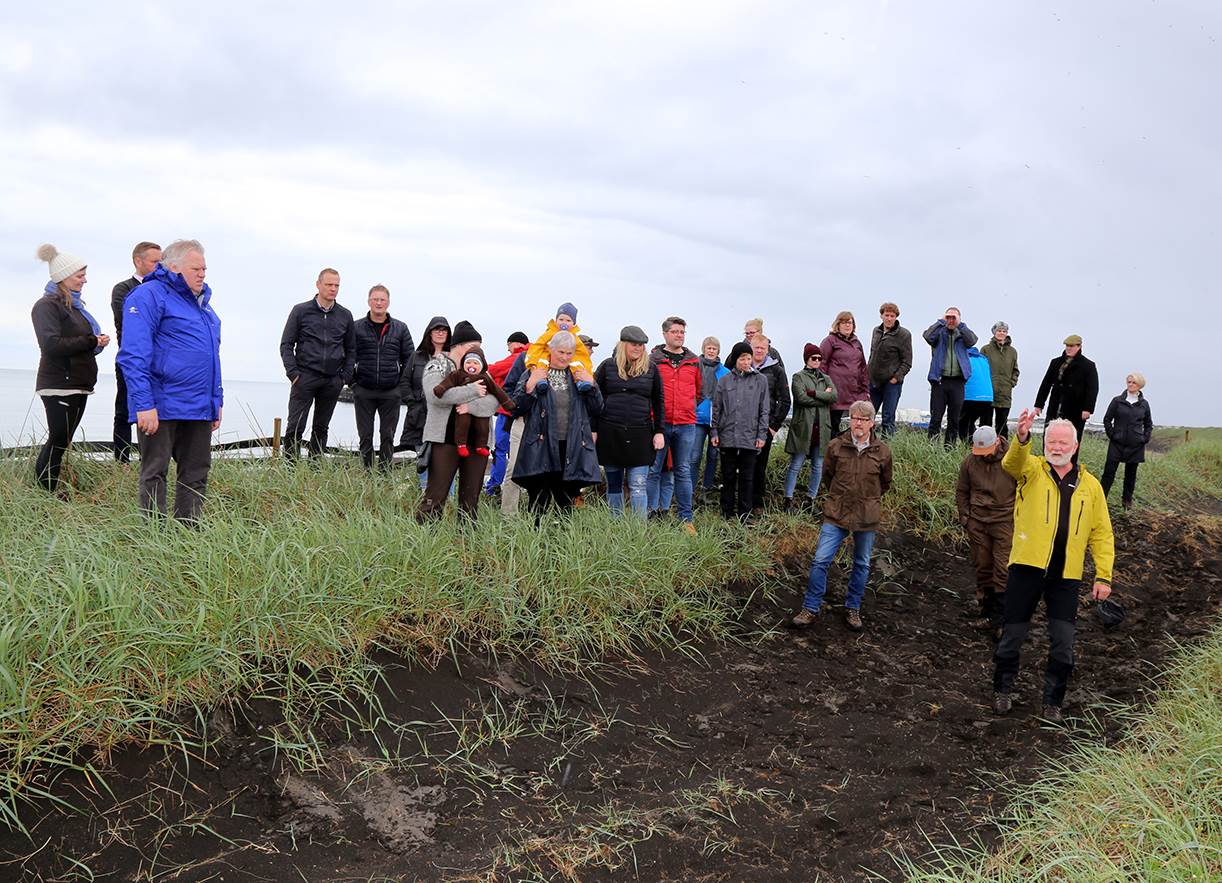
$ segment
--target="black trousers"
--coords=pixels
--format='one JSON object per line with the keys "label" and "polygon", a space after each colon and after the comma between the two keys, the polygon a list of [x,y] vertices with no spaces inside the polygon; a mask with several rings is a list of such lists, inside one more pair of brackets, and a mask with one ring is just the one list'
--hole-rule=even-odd
{"label": "black trousers", "polygon": [[113,427],[113,455],[116,462],[129,463],[132,446],[131,435],[132,424],[129,420],[129,415],[127,395],[127,387],[124,374],[117,362],[115,366],[116,386],[117,386]]}
{"label": "black trousers", "polygon": [[1041,599],[1045,602],[1050,649],[1045,672],[1043,704],[1058,707],[1062,706],[1068,681],[1074,667],[1073,647],[1080,581],[1048,576],[1041,569],[1023,565],[1011,565],[1008,574],[1003,613],[1004,624],[1001,638],[995,650],[994,691],[1010,693],[1019,670],[1021,648],[1028,634],[1030,621]]}
{"label": "black trousers", "polygon": [[1008,438],[1008,419],[1010,407],[1001,407],[993,406],[994,427],[999,437]]}
{"label": "black trousers", "polygon": [[830,437],[834,438],[842,432],[842,419],[847,416],[848,410],[829,409],[829,415]]}
{"label": "black trousers", "polygon": [[453,478],[458,474],[458,487],[457,496],[460,515],[471,518],[475,517],[481,494],[488,457],[474,454],[466,458],[459,458],[456,445],[435,443],[430,446],[427,485],[416,516],[418,522],[423,523],[429,519],[442,516]]}
{"label": "black trousers", "polygon": [[990,402],[969,402],[965,401],[962,407],[959,423],[959,438],[964,441],[970,443],[971,438],[977,426],[990,426],[993,419],[993,409]]}
{"label": "black trousers", "polygon": [[147,515],[165,515],[167,510],[167,476],[170,459],[177,465],[173,516],[177,519],[191,524],[197,521],[203,507],[211,461],[211,420],[162,420],[155,435],[138,434],[140,457],[139,496],[141,510]]}
{"label": "black trousers", "polygon": [[959,425],[964,399],[965,378],[961,377],[943,377],[938,381],[931,381],[930,418],[928,435],[931,440],[938,437],[944,414],[946,418],[946,426],[944,436],[944,443],[947,448],[956,445],[959,435]]}
{"label": "black trousers", "polygon": [[[1122,491],[1122,502],[1131,503],[1133,499],[1139,463],[1125,461]],[[1114,482],[1116,473],[1121,461],[1108,457],[1106,461],[1101,481],[1105,497],[1110,493],[1110,489]]]}
{"label": "black trousers", "polygon": [[60,474],[64,455],[83,416],[88,396],[81,393],[69,395],[41,396],[46,414],[48,437],[41,449],[35,463],[35,475],[38,482],[52,494],[58,490]]}
{"label": "black trousers", "polygon": [[330,422],[344,382],[339,375],[326,376],[303,369],[290,389],[288,412],[283,440],[285,458],[291,461],[299,455],[298,445],[313,407],[313,422],[308,447],[310,456],[318,456],[326,450]]}
{"label": "black trousers", "polygon": [[767,465],[773,441],[773,437],[770,433],[762,449],[758,449],[755,455],[750,492],[752,508],[763,508],[767,481]]}
{"label": "black trousers", "polygon": [[738,517],[743,520],[750,515],[754,502],[753,491],[758,464],[762,458],[756,449],[720,447],[718,456],[722,470],[722,484],[720,494],[721,514],[726,518]]}
{"label": "black trousers", "polygon": [[388,468],[392,462],[395,444],[394,437],[398,424],[401,400],[398,387],[384,390],[375,390],[353,385],[355,418],[359,441],[359,449],[365,468],[373,468],[373,435],[375,414],[379,422],[379,462],[381,467]]}

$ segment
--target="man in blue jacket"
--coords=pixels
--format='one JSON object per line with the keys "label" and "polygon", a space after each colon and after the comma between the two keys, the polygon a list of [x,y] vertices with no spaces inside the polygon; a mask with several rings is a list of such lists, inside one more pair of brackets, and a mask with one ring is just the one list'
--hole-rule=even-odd
{"label": "man in blue jacket", "polygon": [[291,382],[288,411],[283,442],[286,461],[293,462],[299,454],[298,447],[312,408],[314,413],[308,449],[311,457],[320,456],[326,449],[330,421],[343,386],[352,381],[356,360],[354,319],[350,311],[336,302],[340,285],[340,274],[332,268],[323,268],[316,282],[317,296],[292,307],[282,334],[280,352],[286,375]]}
{"label": "man in blue jacket", "polygon": [[206,266],[203,247],[197,240],[177,240],[165,249],[161,262],[128,297],[124,304],[123,342],[117,359],[127,383],[130,418],[137,426],[140,455],[139,505],[146,514],[166,513],[166,477],[171,457],[177,466],[174,518],[195,524],[203,507],[211,461],[210,437],[222,420],[223,392],[219,354],[220,320],[210,305],[211,290],[205,283]]}
{"label": "man in blue jacket", "polygon": [[946,417],[944,441],[946,447],[952,447],[957,442],[966,381],[971,377],[972,371],[967,349],[976,345],[977,337],[961,320],[961,311],[956,307],[947,307],[943,317],[928,328],[922,335],[933,351],[928,376],[931,387],[929,434],[931,440],[937,437],[944,413]]}

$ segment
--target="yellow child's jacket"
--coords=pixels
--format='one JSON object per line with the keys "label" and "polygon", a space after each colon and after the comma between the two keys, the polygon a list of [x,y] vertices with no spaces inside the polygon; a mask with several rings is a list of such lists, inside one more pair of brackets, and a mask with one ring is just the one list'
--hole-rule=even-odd
{"label": "yellow child's jacket", "polygon": [[[553,318],[543,333],[529,346],[525,360],[525,367],[527,371],[540,366],[545,367],[549,365],[548,344],[554,335],[561,330]],[[593,370],[591,354],[585,344],[579,339],[580,327],[574,324],[569,330],[576,340],[575,355],[570,365],[583,367],[592,374]]]}
{"label": "yellow child's jacket", "polygon": [[[1017,481],[1013,539],[1009,563],[1025,565],[1046,569],[1051,558],[1059,514],[1060,492],[1045,457],[1030,455],[1031,441],[1030,437],[1025,445],[1014,440],[1003,460],[1003,469]],[[1079,481],[1072,494],[1064,573],[1065,579],[1082,579],[1086,548],[1089,544],[1096,569],[1096,581],[1111,584],[1115,556],[1113,532],[1105,496],[1098,480],[1079,465]]]}

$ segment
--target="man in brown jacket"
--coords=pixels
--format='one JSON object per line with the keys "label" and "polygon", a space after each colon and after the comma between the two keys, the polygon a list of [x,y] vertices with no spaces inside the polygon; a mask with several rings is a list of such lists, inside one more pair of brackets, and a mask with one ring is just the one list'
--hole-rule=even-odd
{"label": "man in brown jacket", "polygon": [[982,426],[973,433],[971,450],[962,462],[956,487],[956,501],[958,516],[968,535],[972,559],[976,572],[976,597],[981,617],[980,628],[992,630],[995,639],[999,639],[1003,621],[1004,597],[1013,532],[1016,481],[1002,467],[1002,461],[1008,449],[1008,440],[999,437],[992,427]]}
{"label": "man in brown jacket", "polygon": [[829,444],[824,460],[824,478],[829,489],[824,508],[824,519],[811,569],[803,607],[789,623],[796,628],[806,628],[819,616],[827,582],[827,572],[833,559],[846,538],[852,533],[854,545],[853,563],[845,604],[845,623],[853,632],[863,629],[860,610],[870,570],[870,557],[877,529],[881,520],[881,497],[889,489],[892,478],[892,454],[887,444],[874,436],[875,409],[871,403],[859,400],[849,407],[850,432],[837,437]]}

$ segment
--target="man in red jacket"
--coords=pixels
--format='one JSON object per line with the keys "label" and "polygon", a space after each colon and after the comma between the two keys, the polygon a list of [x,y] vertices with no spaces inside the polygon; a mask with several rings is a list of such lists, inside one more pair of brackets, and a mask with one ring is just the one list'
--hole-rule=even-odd
{"label": "man in red jacket", "polygon": [[[495,439],[494,458],[488,480],[485,486],[485,493],[491,495],[498,492],[507,477],[506,473],[510,446],[510,426],[513,416],[502,406],[497,412],[495,427]],[[516,331],[507,338],[508,356],[488,366],[488,373],[497,384],[504,388],[508,374],[519,354],[527,349],[530,341],[524,332]],[[514,390],[506,389],[506,393],[512,396]]]}
{"label": "man in red jacket", "polygon": [[663,436],[666,444],[658,453],[647,480],[647,494],[651,516],[659,511],[660,479],[669,455],[674,475],[674,495],[679,505],[679,515],[687,532],[693,535],[697,532],[693,522],[693,496],[691,474],[691,456],[696,437],[696,404],[702,385],[702,378],[699,357],[685,346],[686,324],[682,317],[670,316],[661,324],[665,342],[651,350],[650,359],[662,379],[664,402]]}

